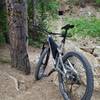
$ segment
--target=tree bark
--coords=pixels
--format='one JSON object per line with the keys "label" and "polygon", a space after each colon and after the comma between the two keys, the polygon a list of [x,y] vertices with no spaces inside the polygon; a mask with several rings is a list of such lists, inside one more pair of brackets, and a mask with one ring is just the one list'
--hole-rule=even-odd
{"label": "tree bark", "polygon": [[80,7],[84,8],[86,3],[86,0],[80,0]]}
{"label": "tree bark", "polygon": [[12,67],[16,67],[17,69],[25,72],[25,74],[29,74],[30,72],[30,64],[27,51],[27,39],[28,35],[27,32],[28,34],[27,19],[27,0],[6,0],[7,11],[8,15],[9,33],[10,47],[11,61]]}
{"label": "tree bark", "polygon": [[35,2],[37,1],[33,0],[32,0],[32,4],[33,10],[33,24],[35,24]]}
{"label": "tree bark", "polygon": [[5,6],[5,0],[0,0],[0,9],[3,9]]}
{"label": "tree bark", "polygon": [[[36,15],[36,0],[32,0],[32,5],[33,13],[32,11],[33,15],[33,23],[31,24],[36,25],[37,25],[36,20],[37,20]],[[33,39],[37,36],[37,33],[35,28],[34,27],[33,25],[33,33],[31,34]]]}

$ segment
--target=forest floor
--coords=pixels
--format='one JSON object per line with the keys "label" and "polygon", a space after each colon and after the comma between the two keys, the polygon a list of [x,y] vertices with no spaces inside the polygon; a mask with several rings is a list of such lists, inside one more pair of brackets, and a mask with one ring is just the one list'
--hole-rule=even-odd
{"label": "forest floor", "polygon": [[[35,48],[31,47],[30,46],[28,50],[29,54],[29,57],[31,65],[31,74],[29,75],[25,75],[21,72],[15,69],[16,68],[11,68],[9,61],[10,63],[10,56],[8,47],[7,45],[5,46],[0,46],[0,100],[63,100],[63,99],[59,91],[59,88],[55,85],[53,81],[53,77],[52,75],[48,78],[42,79],[44,80],[36,81],[35,80],[34,75],[35,67],[39,57],[40,49]],[[100,93],[98,92],[94,92],[93,99],[94,100],[100,100]]]}
{"label": "forest floor", "polygon": [[60,93],[59,94],[59,90],[57,86],[52,82],[52,78],[49,78],[51,77],[36,82],[34,78],[34,71],[36,64],[36,60],[38,60],[39,55],[40,51],[39,49],[35,49],[31,47],[29,49],[29,56],[32,68],[31,70],[32,70],[31,74],[27,76],[13,68],[12,69],[9,63],[10,58],[9,54],[9,50],[6,45],[5,47],[3,46],[4,47],[0,47],[0,60],[1,58],[0,63],[0,100],[63,100]]}

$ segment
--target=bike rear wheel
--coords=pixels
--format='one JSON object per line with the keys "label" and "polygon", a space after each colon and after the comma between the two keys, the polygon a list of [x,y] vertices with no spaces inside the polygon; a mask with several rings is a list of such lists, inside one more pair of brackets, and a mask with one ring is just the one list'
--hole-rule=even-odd
{"label": "bike rear wheel", "polygon": [[[58,73],[59,81],[59,85],[62,96],[63,94],[64,100],[90,100],[93,92],[94,83],[92,70],[91,67],[91,66],[88,61],[81,53],[75,52],[69,52],[63,57],[63,62],[65,67],[67,65],[68,66],[73,66],[73,67],[77,72],[78,81],[75,79],[77,79],[76,76],[77,75],[75,75],[69,71],[68,73],[72,74],[71,75],[69,79],[64,77],[63,76],[62,74]],[[66,67],[64,68],[66,68],[67,71],[68,69]]]}
{"label": "bike rear wheel", "polygon": [[41,80],[39,79],[43,78],[46,67],[48,63],[50,53],[50,49],[49,48],[45,48],[42,52],[40,56],[39,60],[36,67],[35,74],[35,79],[37,80]]}

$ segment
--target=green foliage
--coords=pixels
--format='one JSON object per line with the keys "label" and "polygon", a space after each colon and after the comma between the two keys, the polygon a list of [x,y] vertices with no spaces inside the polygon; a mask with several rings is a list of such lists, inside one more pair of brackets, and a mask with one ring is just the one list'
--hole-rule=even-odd
{"label": "green foliage", "polygon": [[80,1],[81,0],[66,0],[66,4],[73,5],[78,5]]}
{"label": "green foliage", "polygon": [[[29,37],[29,45],[34,46],[32,47],[40,48],[44,41],[45,41],[45,37],[47,36],[43,35],[43,33],[41,33],[34,39],[34,41],[32,37]],[[42,35],[41,36],[41,34],[42,34]]]}
{"label": "green foliage", "polygon": [[75,28],[71,30],[70,31],[73,36],[76,37],[82,36],[83,37],[89,36],[94,37],[100,37],[100,19],[97,19],[93,17],[94,18],[87,18],[89,19],[84,18],[74,19],[75,18],[66,19],[67,24],[68,23],[76,25],[75,26]]}
{"label": "green foliage", "polygon": [[46,27],[47,25],[47,20],[51,17],[55,18],[53,17],[57,16],[57,10],[59,5],[57,0],[37,0],[36,6],[37,4],[36,9],[38,14],[37,17],[39,21],[39,24],[42,26]]}
{"label": "green foliage", "polygon": [[0,59],[0,63],[5,64],[5,63],[10,64],[11,60],[10,62],[10,59],[6,59],[2,57]]}
{"label": "green foliage", "polygon": [[5,43],[5,39],[2,33],[0,33],[0,44],[1,44]]}
{"label": "green foliage", "polygon": [[[57,13],[57,11],[59,4],[57,0],[37,0],[37,7],[36,7],[38,10],[40,14],[49,14],[50,16],[55,15],[53,14]],[[53,15],[51,15],[51,14],[52,14]]]}
{"label": "green foliage", "polygon": [[[34,14],[32,13],[35,13],[35,20],[37,23],[35,24],[40,24],[41,25],[42,23],[42,27],[44,25],[45,27],[47,24],[46,23],[47,19],[51,17],[55,18],[53,17],[57,16],[57,10],[59,5],[57,0],[35,0],[34,3],[35,1],[34,7],[33,9],[33,5],[32,2],[33,4],[32,0],[28,0],[28,8],[29,20],[33,21],[31,20],[33,20],[33,16]],[[43,24],[46,24],[46,25],[45,25]]]}
{"label": "green foliage", "polygon": [[[48,29],[49,25],[48,27],[48,19],[49,21],[52,17],[53,19],[56,18],[57,14],[57,10],[59,5],[57,0],[35,0],[35,4],[33,9],[33,7],[32,0],[29,0],[28,3],[29,7],[28,5],[29,20],[29,33],[30,35],[29,40],[29,44],[34,46],[39,47],[44,40],[45,38],[45,34],[42,32],[38,32],[35,28],[34,30],[32,26],[33,22],[33,19],[34,14],[32,13],[35,13],[35,17],[34,18],[35,18],[35,22],[37,26],[38,24],[41,28],[46,29]],[[35,35],[36,36],[32,36],[33,35],[34,35],[33,33],[35,29]],[[32,37],[33,37],[35,38],[33,39]],[[33,10],[34,8],[34,12]]]}
{"label": "green foliage", "polygon": [[96,4],[100,4],[100,0],[96,0]]}
{"label": "green foliage", "polygon": [[7,24],[6,13],[5,9],[0,9],[0,43],[4,43],[5,41],[5,37],[4,39],[3,33],[7,32],[8,31],[7,28]]}

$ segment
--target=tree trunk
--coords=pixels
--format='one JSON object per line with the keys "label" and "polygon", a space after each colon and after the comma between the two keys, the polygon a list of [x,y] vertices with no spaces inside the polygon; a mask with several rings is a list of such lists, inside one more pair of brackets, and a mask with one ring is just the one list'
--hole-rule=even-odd
{"label": "tree trunk", "polygon": [[[32,4],[33,12],[32,11],[33,15],[33,23],[31,24],[36,25],[37,25],[36,20],[37,20],[36,15],[36,0],[32,0]],[[31,34],[33,39],[37,36],[37,33],[35,28],[34,27],[33,25],[33,33]]]}
{"label": "tree trunk", "polygon": [[29,74],[30,72],[30,66],[27,50],[27,39],[28,35],[27,32],[28,34],[27,19],[27,1],[25,0],[6,0],[7,11],[8,15],[9,33],[10,47],[11,61],[12,67],[16,67],[17,69],[25,72],[25,74]]}
{"label": "tree trunk", "polygon": [[35,26],[35,2],[37,1],[33,0],[32,0],[32,4],[33,10],[33,23]]}
{"label": "tree trunk", "polygon": [[3,9],[5,5],[5,0],[0,0],[0,9]]}
{"label": "tree trunk", "polygon": [[86,3],[86,0],[80,0],[80,7],[84,8]]}

